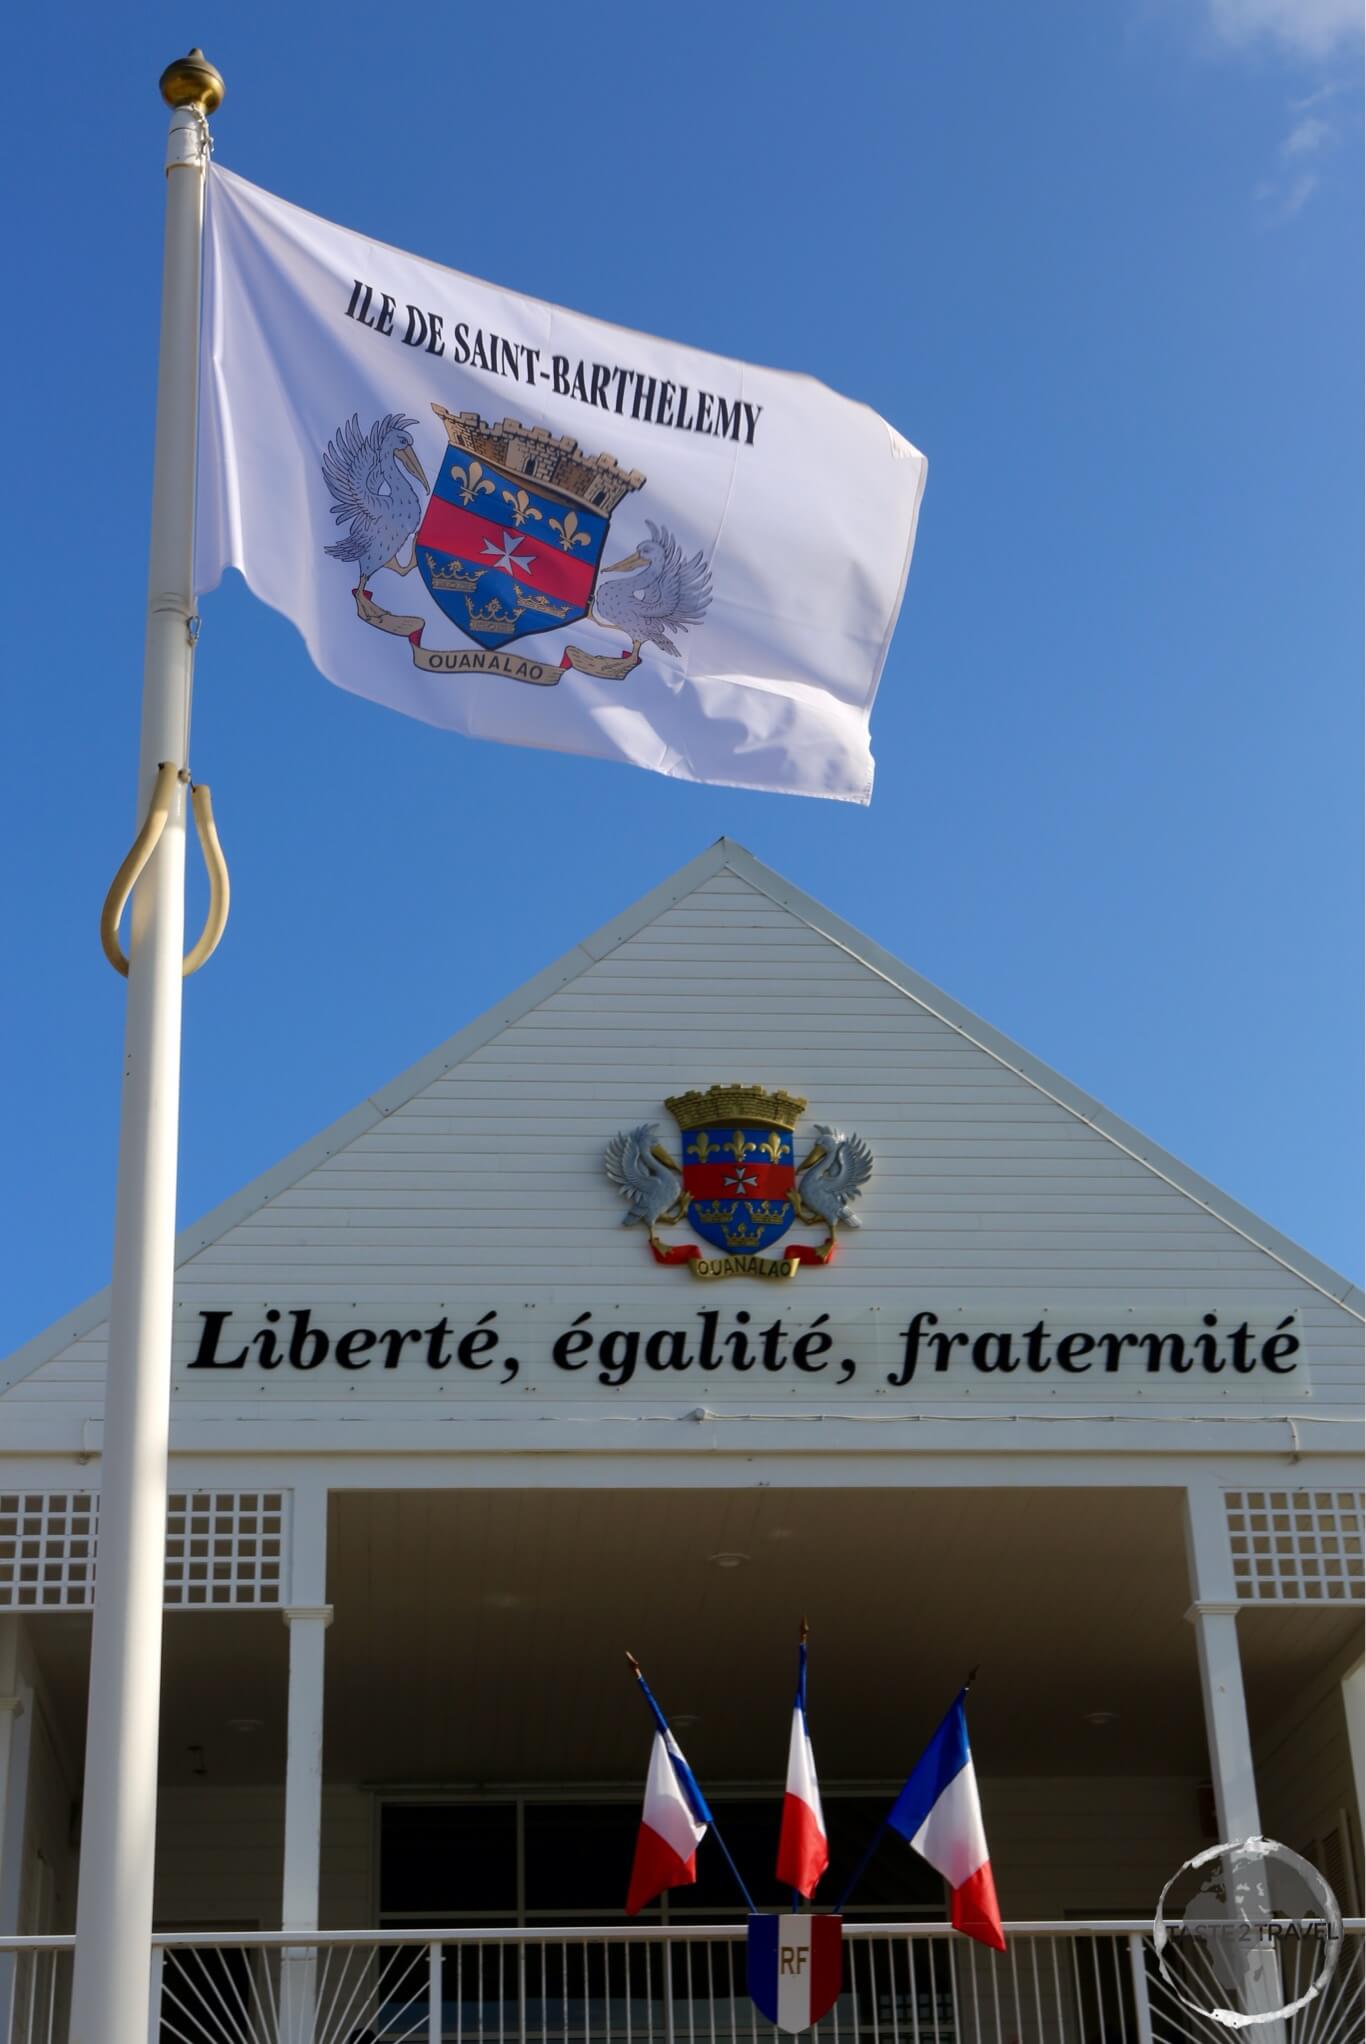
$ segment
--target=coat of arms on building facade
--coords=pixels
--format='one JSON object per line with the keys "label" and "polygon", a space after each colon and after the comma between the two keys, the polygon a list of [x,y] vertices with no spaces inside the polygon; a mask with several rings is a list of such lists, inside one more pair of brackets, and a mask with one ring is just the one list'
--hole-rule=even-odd
{"label": "coat of arms on building facade", "polygon": [[[554,684],[569,667],[601,680],[620,680],[639,665],[644,644],[678,657],[677,636],[702,620],[711,600],[710,570],[700,552],[689,557],[671,532],[646,518],[648,535],[618,560],[602,560],[613,511],[647,481],[606,453],[584,455],[575,439],[506,419],[495,426],[471,411],[457,415],[433,403],[447,439],[430,484],[414,445],[415,418],[389,413],[364,431],[357,415],[340,427],[322,455],[322,471],[335,519],[351,530],[326,550],[358,575],[351,594],[362,623],[409,640],[415,665],[431,673],[489,673],[541,685]],[[415,568],[434,603],[473,645],[449,650],[423,646],[424,618],[388,611],[368,585],[381,570],[405,577]],[[525,657],[523,641],[586,621],[630,642],[618,653],[595,652],[567,643],[549,661]]]}
{"label": "coat of arms on building facade", "polygon": [[[698,1278],[743,1275],[790,1277],[803,1265],[826,1265],[835,1255],[837,1228],[862,1225],[850,1209],[872,1173],[873,1154],[862,1137],[822,1123],[813,1124],[810,1145],[798,1145],[796,1127],[808,1103],[801,1097],[733,1083],[671,1097],[665,1102],[681,1133],[681,1157],[675,1158],[658,1140],[658,1123],[645,1123],[615,1136],[604,1152],[606,1174],[628,1205],[622,1225],[644,1224],[656,1262],[687,1265]],[[769,1255],[797,1224],[825,1228],[825,1240],[817,1245],[799,1243]],[[716,1254],[710,1256],[695,1243],[663,1241],[660,1229],[684,1223]]]}

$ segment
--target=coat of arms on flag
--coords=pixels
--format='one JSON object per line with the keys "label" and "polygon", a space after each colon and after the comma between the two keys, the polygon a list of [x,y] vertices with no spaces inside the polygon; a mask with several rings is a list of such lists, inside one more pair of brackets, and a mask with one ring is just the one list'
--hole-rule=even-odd
{"label": "coat of arms on flag", "polygon": [[[813,1126],[814,1140],[799,1164],[796,1130],[807,1100],[756,1086],[714,1085],[705,1092],[688,1092],[666,1100],[683,1138],[680,1159],[657,1142],[658,1123],[645,1123],[615,1136],[603,1158],[608,1177],[628,1204],[622,1225],[638,1222],[647,1227],[652,1255],[661,1264],[686,1264],[698,1278],[743,1275],[786,1278],[803,1265],[828,1264],[835,1252],[837,1228],[862,1225],[850,1209],[871,1174],[874,1156],[862,1137],[820,1122]],[[826,1228],[824,1243],[792,1245],[778,1256],[766,1255],[799,1223]],[[660,1227],[684,1221],[717,1255],[708,1258],[696,1244],[665,1244],[658,1235]]]}
{"label": "coat of arms on flag", "polygon": [[[606,453],[587,456],[574,439],[508,419],[494,426],[472,411],[457,415],[433,402],[448,441],[430,485],[411,436],[417,419],[392,412],[363,430],[358,413],[340,427],[323,452],[322,471],[335,520],[351,530],[324,550],[357,570],[352,595],[361,622],[411,641],[415,665],[429,672],[488,672],[549,686],[569,666],[601,680],[620,680],[638,666],[646,642],[677,656],[675,637],[701,621],[711,600],[709,570],[700,552],[687,558],[670,531],[646,519],[649,536],[616,561],[602,561],[612,513],[647,480]],[[424,647],[425,620],[384,609],[368,582],[382,570],[406,577],[416,567],[433,602],[480,652]],[[571,644],[551,663],[506,656],[524,640],[586,620],[629,642],[619,653],[596,653]],[[428,491],[425,507],[410,477]]]}
{"label": "coat of arms on flag", "polygon": [[612,512],[626,494],[643,486],[643,475],[622,472],[610,455],[588,462],[572,440],[557,446],[543,427],[529,431],[510,419],[494,430],[474,414],[460,417],[438,410],[450,441],[414,542],[423,579],[439,608],[486,651],[587,616]]}
{"label": "coat of arms on flag", "polygon": [[786,2032],[801,2032],[819,2022],[837,2002],[842,1988],[842,1918],[836,1915],[784,1914],[751,1916],[747,1932],[747,1988],[762,2016]]}

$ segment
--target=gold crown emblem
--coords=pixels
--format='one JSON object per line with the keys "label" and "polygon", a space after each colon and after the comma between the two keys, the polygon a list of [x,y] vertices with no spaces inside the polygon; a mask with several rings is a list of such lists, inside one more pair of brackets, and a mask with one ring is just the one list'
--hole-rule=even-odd
{"label": "gold crown emblem", "polygon": [[667,1098],[665,1104],[682,1131],[718,1125],[755,1124],[793,1131],[807,1105],[805,1098],[733,1083],[728,1085],[714,1085],[705,1092],[694,1091]]}
{"label": "gold crown emblem", "polygon": [[573,437],[553,438],[545,427],[529,427],[509,418],[493,426],[473,411],[454,415],[437,402],[431,407],[444,426],[451,446],[477,458],[509,479],[519,479],[552,491],[608,518],[625,495],[643,487],[646,477],[640,472],[623,470],[612,456],[603,453],[590,457],[582,453]]}
{"label": "gold crown emblem", "polygon": [[740,1223],[723,1230],[724,1241],[728,1249],[746,1251],[757,1249],[763,1239],[763,1229],[757,1226],[752,1228]]}
{"label": "gold crown emblem", "polygon": [[518,612],[508,613],[495,596],[486,609],[481,610],[467,599],[466,607],[471,631],[491,634],[512,634],[516,629]]}

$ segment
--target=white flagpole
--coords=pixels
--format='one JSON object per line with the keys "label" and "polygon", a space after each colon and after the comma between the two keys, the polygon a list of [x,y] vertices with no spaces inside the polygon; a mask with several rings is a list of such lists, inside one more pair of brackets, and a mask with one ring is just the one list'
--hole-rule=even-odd
{"label": "white flagpole", "polygon": [[139,823],[146,811],[162,761],[182,770],[166,826],[134,894],[129,966],[95,1598],[70,2036],[73,2044],[148,2044],[178,1135],[188,727],[193,660],[193,548],[202,228],[208,143],[206,117],[223,99],[223,80],[197,49],[164,72],[160,91],[171,106],[139,784]]}

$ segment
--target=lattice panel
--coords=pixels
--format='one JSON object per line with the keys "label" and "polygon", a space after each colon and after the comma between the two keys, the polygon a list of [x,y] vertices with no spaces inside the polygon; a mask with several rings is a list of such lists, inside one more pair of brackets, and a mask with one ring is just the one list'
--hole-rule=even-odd
{"label": "lattice panel", "polygon": [[0,1609],[85,1608],[92,1602],[99,1500],[97,1493],[0,1493]]}
{"label": "lattice panel", "polygon": [[[287,1493],[174,1492],[168,1497],[165,1602],[171,1608],[244,1608],[279,1605],[283,1601],[287,1550]],[[0,1610],[86,1609],[93,1601],[99,1503],[98,1493],[7,1493],[0,1493]]]}
{"label": "lattice panel", "polygon": [[1314,1603],[1359,1602],[1366,1591],[1363,1558],[1363,1522],[1366,1499],[1360,1491],[1308,1489],[1229,1490],[1225,1494],[1235,1585],[1239,1598],[1248,1602]]}
{"label": "lattice panel", "polygon": [[173,1492],[168,1499],[165,1601],[168,1607],[278,1605],[282,1600],[285,1554],[285,1493]]}

